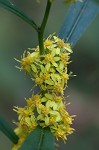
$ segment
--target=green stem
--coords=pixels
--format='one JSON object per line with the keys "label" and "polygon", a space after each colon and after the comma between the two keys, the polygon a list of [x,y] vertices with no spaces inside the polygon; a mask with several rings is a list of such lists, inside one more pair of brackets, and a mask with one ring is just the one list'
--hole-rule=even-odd
{"label": "green stem", "polygon": [[47,4],[44,16],[41,26],[39,28],[38,33],[38,37],[39,43],[40,53],[41,55],[45,53],[44,49],[43,38],[46,25],[48,18],[51,6],[51,4],[50,0],[48,0],[47,3]]}

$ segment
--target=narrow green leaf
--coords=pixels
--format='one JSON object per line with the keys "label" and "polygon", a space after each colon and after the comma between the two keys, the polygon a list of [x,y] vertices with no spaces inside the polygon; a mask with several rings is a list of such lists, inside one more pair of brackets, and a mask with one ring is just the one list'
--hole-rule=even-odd
{"label": "narrow green leaf", "polygon": [[55,145],[54,144],[55,140],[54,142],[54,137],[49,128],[48,127],[43,130],[45,130],[44,134],[45,133],[43,138],[43,142],[41,148],[41,150],[55,150]]}
{"label": "narrow green leaf", "polygon": [[12,129],[7,121],[5,121],[1,116],[0,119],[0,131],[1,131],[15,144],[17,144],[18,140],[18,136],[14,133],[13,129]]}
{"label": "narrow green leaf", "polygon": [[[93,0],[83,0],[82,4],[81,2],[76,2],[75,5],[73,4],[72,3],[69,9],[68,13],[61,28],[59,33],[59,37],[63,39],[67,39],[68,41],[68,42],[72,43],[72,47],[74,47],[77,42],[86,30],[87,28],[92,22],[99,13],[99,5]],[[99,0],[95,0],[97,1]]]}
{"label": "narrow green leaf", "polygon": [[44,135],[44,132],[42,128],[38,126],[37,126],[35,130],[32,131],[23,144],[20,149],[21,150],[39,150],[39,147],[41,144],[42,139]]}
{"label": "narrow green leaf", "polygon": [[37,32],[38,28],[35,22],[28,16],[26,15],[28,14],[26,14],[19,8],[8,0],[0,0],[0,6],[8,10],[22,19],[29,24],[30,24]]}
{"label": "narrow green leaf", "polygon": [[54,150],[54,138],[49,128],[43,128],[39,126],[37,126],[35,130],[32,131],[23,144],[20,149],[21,150]]}

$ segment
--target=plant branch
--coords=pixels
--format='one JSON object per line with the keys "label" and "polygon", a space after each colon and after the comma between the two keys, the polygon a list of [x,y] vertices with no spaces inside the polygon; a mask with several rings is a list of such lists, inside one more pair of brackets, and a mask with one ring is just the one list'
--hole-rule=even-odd
{"label": "plant branch", "polygon": [[47,4],[44,16],[41,26],[39,27],[38,36],[39,43],[40,53],[41,55],[44,54],[44,49],[43,38],[45,29],[47,22],[50,10],[51,6],[51,4],[50,0],[47,0]]}

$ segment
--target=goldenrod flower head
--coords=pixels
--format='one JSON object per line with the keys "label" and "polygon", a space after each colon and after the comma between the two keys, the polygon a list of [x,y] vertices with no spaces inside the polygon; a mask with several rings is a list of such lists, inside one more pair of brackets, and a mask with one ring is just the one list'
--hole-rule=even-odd
{"label": "goldenrod flower head", "polygon": [[59,55],[61,56],[60,57],[62,61],[68,61],[69,59],[69,54],[63,53]]}
{"label": "goldenrod flower head", "polygon": [[54,87],[54,89],[56,93],[60,93],[63,94],[63,89],[62,85],[58,83],[59,84],[55,84]]}
{"label": "goldenrod flower head", "polygon": [[57,102],[61,102],[63,100],[62,96],[58,96],[54,94],[54,100]]}
{"label": "goldenrod flower head", "polygon": [[52,62],[53,60],[53,58],[51,54],[47,54],[45,57],[45,62]]}
{"label": "goldenrod flower head", "polygon": [[45,47],[51,46],[52,45],[52,41],[50,39],[46,39],[44,42]]}
{"label": "goldenrod flower head", "polygon": [[[56,89],[57,94],[59,93],[63,94],[64,88],[66,84],[67,86],[67,81],[69,78],[69,76],[67,72],[67,65],[70,63],[69,58],[70,60],[70,55],[72,52],[71,48],[70,43],[65,43],[64,40],[61,39],[56,36],[52,35],[50,35],[44,42],[45,53],[44,55],[40,55],[38,45],[35,49],[35,51],[31,52],[27,52],[27,54],[23,55],[23,57],[21,60],[21,69],[26,71],[32,78],[35,82],[36,84],[40,86],[41,90],[47,91],[50,90],[55,91]],[[34,50],[33,48],[32,50]]]}
{"label": "goldenrod flower head", "polygon": [[50,79],[50,74],[46,73],[43,74],[43,79],[46,80]]}
{"label": "goldenrod flower head", "polygon": [[32,97],[25,99],[27,104],[24,108],[14,107],[14,111],[16,111],[18,115],[18,122],[14,123],[18,126],[15,130],[15,131],[19,138],[18,144],[13,146],[12,150],[18,150],[26,138],[32,130],[36,128],[37,125],[42,126],[43,128],[48,126],[56,138],[57,139],[61,138],[65,141],[67,139],[67,135],[71,134],[74,130],[71,126],[73,119],[66,110],[66,104],[63,102],[64,98],[64,91],[67,86],[67,83],[69,79],[70,75],[67,70],[68,64],[70,63],[69,58],[70,60],[70,55],[72,52],[71,48],[70,43],[66,43],[61,39],[56,36],[50,35],[44,42],[45,54],[40,56],[39,51],[39,47],[30,49],[34,51],[26,53],[26,51],[21,59],[21,69],[26,71],[31,77],[34,82],[35,80],[35,84],[39,86],[41,90],[41,94],[32,95]]}
{"label": "goldenrod flower head", "polygon": [[42,84],[43,82],[42,78],[38,77],[35,78],[35,83],[38,84]]}
{"label": "goldenrod flower head", "polygon": [[39,125],[43,127],[43,128],[49,126],[51,130],[51,132],[55,135],[56,139],[62,138],[65,142],[67,135],[68,135],[72,133],[74,129],[69,126],[73,123],[72,122],[73,119],[66,110],[65,108],[66,106],[62,101],[62,97],[60,96],[54,95],[56,94],[45,93],[44,95],[40,94],[40,95],[37,94],[26,100],[27,105],[26,106],[22,108],[16,107],[14,107],[14,111],[16,111],[18,115],[18,122],[16,122],[14,123],[18,126],[15,130],[15,132],[19,137],[19,139],[18,144],[13,146],[12,150],[16,147],[19,149],[19,148],[31,131],[36,128],[37,125]]}

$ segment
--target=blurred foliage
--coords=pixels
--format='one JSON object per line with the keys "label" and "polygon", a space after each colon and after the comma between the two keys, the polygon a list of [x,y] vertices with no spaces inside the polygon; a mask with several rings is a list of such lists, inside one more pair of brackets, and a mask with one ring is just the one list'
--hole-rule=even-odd
{"label": "blurred foliage", "polygon": [[[77,77],[75,77],[70,80],[69,87],[66,92],[66,95],[71,95],[66,101],[72,101],[70,106],[68,106],[68,109],[71,114],[76,114],[77,116],[74,123],[73,127],[76,129],[75,134],[71,135],[68,139],[66,145],[60,142],[60,147],[56,149],[66,150],[64,149],[73,150],[79,150],[77,149],[86,150],[99,150],[99,83],[99,24],[99,16],[97,16],[95,20],[88,29],[81,39],[77,44],[74,49],[74,53],[72,55],[72,60],[73,62],[69,65],[69,69],[75,74],[77,74]],[[31,27],[16,16],[0,7],[0,67],[0,115],[5,116],[6,119],[11,122],[11,120],[16,120],[16,116],[12,109],[13,105],[17,105],[22,106],[24,105],[23,97],[29,97],[32,92],[30,91],[33,86],[30,79],[21,72],[14,67],[19,64],[13,59],[15,58],[20,59],[20,55],[29,47],[35,47],[37,44],[37,36],[35,32]],[[67,8],[66,6],[61,3],[61,0],[57,0],[53,5],[52,9],[45,33],[45,38],[51,33],[55,32],[55,30],[57,34],[63,22]],[[17,0],[11,0],[18,6],[24,10],[28,15],[32,14],[32,16],[36,21],[36,22],[40,24],[44,12],[44,8],[45,4],[44,5],[44,1],[41,6],[34,1],[28,0],[24,0],[24,6],[23,1]],[[0,149],[5,150],[10,150],[11,144],[5,136],[0,132]],[[53,16],[51,19],[51,15]]]}
{"label": "blurred foliage", "polygon": [[69,8],[67,15],[62,26],[60,32],[59,30],[59,35],[60,37],[66,39],[67,37],[67,39],[72,45],[72,47],[74,47],[76,43],[77,43],[84,33],[89,26],[93,21],[95,17],[99,14],[99,5],[98,5],[92,0],[83,0],[83,2],[76,2],[76,5],[72,4],[71,5]]}

